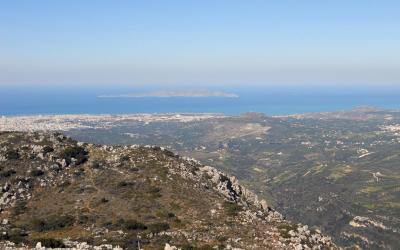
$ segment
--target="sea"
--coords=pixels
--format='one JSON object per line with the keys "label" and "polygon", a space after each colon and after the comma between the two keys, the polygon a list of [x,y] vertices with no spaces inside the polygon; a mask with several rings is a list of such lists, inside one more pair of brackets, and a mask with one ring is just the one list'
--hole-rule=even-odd
{"label": "sea", "polygon": [[[247,85],[233,87],[201,86],[197,87],[167,86],[163,85],[147,87],[115,86],[98,86],[94,85],[82,86],[77,85],[61,86],[56,84],[43,86],[0,86],[0,115],[7,116],[50,114],[116,114],[139,113],[220,113],[228,115],[238,115],[248,112],[258,112],[273,116],[316,112],[345,111],[364,106],[387,109],[400,109],[400,86],[339,86],[341,87],[319,85],[311,86],[257,86]],[[166,98],[158,97],[123,98],[99,98],[100,95],[116,95],[132,93],[144,93],[159,90],[194,90],[199,89],[203,90],[220,91],[237,94],[238,98],[218,97],[170,97]]]}

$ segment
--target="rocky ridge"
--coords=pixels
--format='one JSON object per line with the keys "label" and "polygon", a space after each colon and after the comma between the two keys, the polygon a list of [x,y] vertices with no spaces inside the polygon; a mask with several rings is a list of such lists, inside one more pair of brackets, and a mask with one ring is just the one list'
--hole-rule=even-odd
{"label": "rocky ridge", "polygon": [[67,247],[73,249],[269,249],[337,249],[328,236],[323,236],[318,229],[311,229],[307,226],[286,221],[281,214],[269,207],[267,203],[239,184],[236,178],[190,158],[182,157],[157,146],[105,146],[80,143],[57,133],[39,133],[1,132],[0,137],[0,183],[2,187],[0,201],[1,220],[0,231],[1,239],[0,248],[11,249],[45,249]]}

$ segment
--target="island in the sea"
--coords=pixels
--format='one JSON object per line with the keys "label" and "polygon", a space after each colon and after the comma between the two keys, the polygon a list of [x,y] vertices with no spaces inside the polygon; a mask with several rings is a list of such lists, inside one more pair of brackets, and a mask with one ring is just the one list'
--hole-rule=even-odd
{"label": "island in the sea", "polygon": [[235,98],[239,97],[237,94],[220,91],[198,90],[188,90],[184,91],[157,91],[142,93],[130,93],[126,94],[110,95],[101,95],[97,97],[102,98],[130,98],[151,97],[164,97],[162,98],[171,97],[220,97]]}

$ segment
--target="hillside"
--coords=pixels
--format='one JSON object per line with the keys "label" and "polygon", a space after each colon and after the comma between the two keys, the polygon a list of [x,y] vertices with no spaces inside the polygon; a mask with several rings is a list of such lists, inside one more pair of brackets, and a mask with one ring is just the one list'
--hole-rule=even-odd
{"label": "hillside", "polygon": [[104,249],[108,248],[143,249],[230,249],[336,249],[329,238],[306,226],[285,221],[279,213],[268,207],[265,201],[261,201],[251,192],[239,185],[236,179],[194,160],[181,157],[160,147],[118,146],[103,146],[79,143],[58,133],[40,133],[0,132],[0,182],[2,189],[0,201],[1,239],[0,248],[59,247],[72,247],[80,249]]}
{"label": "hillside", "polygon": [[[382,110],[368,108],[359,108],[353,111],[309,114],[292,116],[270,117],[262,114],[250,113],[239,116],[213,117],[196,121],[167,119],[161,120],[159,115],[139,121],[103,117],[104,120],[84,118],[78,119],[64,118],[64,122],[58,122],[60,118],[51,118],[31,117],[30,126],[20,126],[19,129],[36,129],[57,122],[65,127],[77,126],[78,128],[66,130],[66,134],[80,141],[103,144],[157,144],[180,154],[192,157],[238,178],[242,184],[252,190],[265,199],[288,219],[312,226],[316,226],[331,237],[336,244],[343,247],[369,249],[400,249],[400,194],[399,190],[400,170],[400,111]],[[14,118],[16,124],[21,124],[21,118]]]}

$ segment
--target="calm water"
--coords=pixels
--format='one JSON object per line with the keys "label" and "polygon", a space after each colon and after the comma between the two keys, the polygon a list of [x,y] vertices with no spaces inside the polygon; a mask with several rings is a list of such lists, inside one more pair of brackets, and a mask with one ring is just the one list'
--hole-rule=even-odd
{"label": "calm water", "polygon": [[98,98],[97,95],[108,94],[118,94],[150,91],[151,89],[139,89],[119,87],[109,88],[59,87],[55,88],[43,87],[38,88],[28,87],[0,87],[0,115],[52,114],[73,114],[83,113],[88,114],[117,113],[154,113],[177,112],[207,112],[231,114],[239,114],[245,112],[260,112],[273,115],[326,111],[348,110],[358,106],[370,106],[393,109],[400,109],[400,88],[379,88],[359,89],[355,87],[351,89],[339,88],[276,88],[253,88],[249,89],[241,88],[217,89],[238,94],[240,98],[225,98],[217,97],[195,98],[186,97],[160,98],[151,97],[143,98]]}

